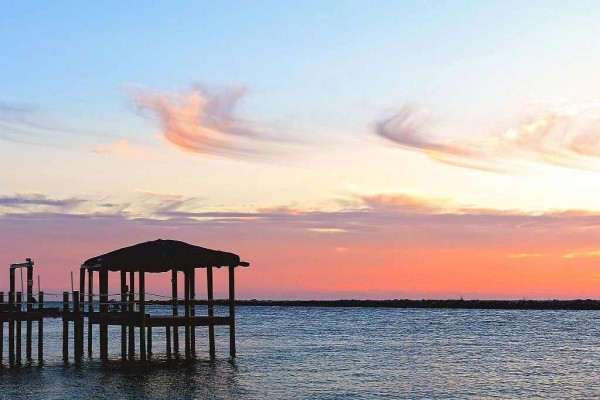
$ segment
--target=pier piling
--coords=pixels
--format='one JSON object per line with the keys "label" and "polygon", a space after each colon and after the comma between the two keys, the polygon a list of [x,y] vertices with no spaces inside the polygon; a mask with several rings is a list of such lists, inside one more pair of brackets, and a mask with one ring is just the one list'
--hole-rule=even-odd
{"label": "pier piling", "polygon": [[63,342],[63,361],[67,364],[69,357],[68,358],[69,350],[68,352],[69,327],[68,317],[69,309],[69,292],[64,291],[63,294]]}
{"label": "pier piling", "polygon": [[38,362],[41,364],[43,361],[43,353],[44,331],[43,327],[44,321],[44,292],[40,291],[38,295],[38,310],[40,314],[38,321]]}

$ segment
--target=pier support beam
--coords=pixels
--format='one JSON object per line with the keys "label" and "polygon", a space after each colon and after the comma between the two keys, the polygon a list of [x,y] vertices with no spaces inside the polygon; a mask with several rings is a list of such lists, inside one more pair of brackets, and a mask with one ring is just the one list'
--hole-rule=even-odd
{"label": "pier support beam", "polygon": [[38,360],[39,364],[43,364],[43,339],[44,335],[43,331],[44,313],[44,292],[40,290],[38,297],[38,308],[40,315],[38,322]]}
{"label": "pier support beam", "polygon": [[15,362],[15,322],[14,318],[15,306],[15,269],[10,267],[10,278],[9,303],[11,315],[9,322],[9,363],[10,367],[13,367]]}
{"label": "pier support beam", "polygon": [[21,365],[22,355],[22,292],[17,292],[16,297],[16,304],[17,308],[16,315],[16,365],[19,366]]}
{"label": "pier support beam", "polygon": [[[177,316],[179,314],[178,293],[177,271],[174,267],[172,270],[172,298],[173,302],[172,309],[173,316]],[[173,326],[173,350],[177,358],[179,355],[179,330],[177,326]]]}
{"label": "pier support beam", "polygon": [[142,269],[139,273],[139,290],[140,316],[140,355],[141,361],[146,361],[147,352],[146,351],[146,336],[145,313],[145,273]]}
{"label": "pier support beam", "polygon": [[185,358],[190,360],[190,325],[189,321],[190,313],[190,279],[190,275],[188,270],[184,270],[184,303],[185,325]]}
{"label": "pier support beam", "polygon": [[[108,269],[104,268],[99,271],[99,287],[100,313],[104,313],[104,314],[108,312]],[[108,327],[106,323],[100,323],[100,358],[104,360],[108,359]]]}
{"label": "pier support beam", "polygon": [[236,354],[235,333],[235,281],[234,277],[235,271],[235,266],[229,266],[229,306],[230,328],[230,356],[234,358]]}
{"label": "pier support beam", "polygon": [[[26,310],[29,316],[33,309],[33,266],[30,262],[26,269],[27,281]],[[27,361],[32,361],[32,326],[33,322],[31,318],[27,318],[26,325],[26,357]]]}
{"label": "pier support beam", "polygon": [[[213,284],[213,270],[210,265],[207,269],[207,297],[208,317],[214,317]],[[209,337],[209,352],[211,359],[215,357],[215,335],[214,324],[209,323],[208,329]]]}
{"label": "pier support beam", "polygon": [[[190,308],[190,314],[192,318],[196,315],[196,311],[195,280],[195,268],[192,268],[189,272],[190,299],[191,303]],[[191,326],[190,339],[190,347],[191,357],[194,358],[196,357],[196,326]]]}
{"label": "pier support beam", "polygon": [[94,311],[93,300],[93,291],[94,293],[93,284],[93,270],[88,268],[88,338],[87,342],[88,356],[91,357],[93,352],[93,330],[92,315]]}
{"label": "pier support beam", "polygon": [[82,332],[82,323],[80,297],[80,291],[73,291],[73,310],[72,317],[74,330],[73,339],[74,359],[77,364],[81,362],[82,355],[80,343],[83,337]]}
{"label": "pier support beam", "polygon": [[[120,278],[121,282],[120,289],[121,296],[120,297],[120,306],[119,311],[122,316],[127,315],[127,309],[128,311],[127,302],[127,294],[128,288],[126,282],[127,275],[125,271],[120,271]],[[121,358],[124,362],[127,358],[127,326],[123,324],[121,327]]]}
{"label": "pier support beam", "polygon": [[[135,276],[133,271],[130,271],[129,276],[129,301],[128,307],[130,314],[130,320],[132,319],[135,311]],[[133,323],[131,323],[128,328],[128,357],[129,361],[134,361],[135,355],[135,327]]]}
{"label": "pier support beam", "polygon": [[63,341],[63,347],[62,351],[63,355],[63,362],[68,363],[68,352],[69,342],[68,344],[69,328],[68,316],[69,310],[69,293],[65,291],[63,294],[63,338],[62,343]]}
{"label": "pier support beam", "polygon": [[[0,321],[0,365],[2,364],[4,348],[4,321]],[[4,304],[4,292],[0,292],[0,304]]]}

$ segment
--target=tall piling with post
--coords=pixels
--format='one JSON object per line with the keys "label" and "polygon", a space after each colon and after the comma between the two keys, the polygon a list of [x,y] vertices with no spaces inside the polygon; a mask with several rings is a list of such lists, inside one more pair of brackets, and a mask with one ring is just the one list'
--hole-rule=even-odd
{"label": "tall piling with post", "polygon": [[[177,269],[173,267],[172,272],[172,281],[171,279],[172,285],[172,315],[176,317],[179,313],[178,294]],[[179,355],[179,330],[176,324],[173,328],[173,351],[176,357],[180,356]]]}
{"label": "tall piling with post", "polygon": [[146,348],[146,327],[145,320],[146,322],[145,307],[145,271],[141,269],[138,273],[139,277],[139,288],[140,328],[140,357],[141,361],[146,361],[146,355],[147,357]]}
{"label": "tall piling with post", "polygon": [[134,321],[135,305],[135,278],[134,271],[130,271],[129,276],[129,302],[128,306],[129,314],[129,321],[130,321],[128,329],[128,355],[129,361],[134,361],[135,355],[135,326],[133,322]]}
{"label": "tall piling with post", "polygon": [[77,321],[79,326],[78,336],[79,354],[80,358],[82,358],[84,353],[84,330],[85,292],[85,284],[86,272],[84,268],[80,266],[79,275],[79,293],[78,297],[79,299],[78,317]]}
{"label": "tall piling with post", "polygon": [[73,291],[73,311],[72,316],[74,332],[73,336],[73,340],[74,358],[76,363],[80,362],[82,358],[82,348],[81,344],[83,336],[82,333],[82,328],[83,324],[80,322],[82,321],[80,303],[80,295],[79,291]]}
{"label": "tall piling with post", "polygon": [[26,268],[27,272],[27,284],[26,307],[27,316],[26,327],[26,359],[31,362],[32,358],[32,327],[33,321],[30,317],[33,310],[33,264],[29,261]]}
{"label": "tall piling with post", "polygon": [[93,300],[93,271],[90,267],[88,270],[88,305],[87,309],[88,313],[88,341],[87,339],[88,356],[91,357],[93,350],[93,315],[94,311]]}
{"label": "tall piling with post", "polygon": [[[103,317],[108,313],[108,269],[102,268],[99,272],[99,300],[100,302],[99,311]],[[108,357],[108,326],[105,321],[101,321],[100,326],[100,358],[105,361]]]}
{"label": "tall piling with post", "polygon": [[214,317],[213,284],[213,274],[212,265],[207,268],[207,311],[209,319],[208,325],[209,341],[209,354],[211,358],[215,358],[215,336],[214,323],[212,317]]}
{"label": "tall piling with post", "polygon": [[38,310],[39,314],[38,325],[38,362],[41,364],[43,361],[43,344],[44,332],[43,328],[44,320],[44,292],[39,290],[38,297]]}
{"label": "tall piling with post", "polygon": [[229,304],[230,332],[230,356],[234,358],[236,354],[235,333],[235,278],[234,280],[235,270],[234,266],[229,266]]}
{"label": "tall piling with post", "polygon": [[[121,304],[120,305],[119,310],[121,317],[127,315],[127,290],[128,290],[126,282],[126,271],[122,270],[120,274],[121,284],[120,290],[121,294],[120,299]],[[124,362],[127,357],[127,327],[123,322],[121,325],[121,358]]]}
{"label": "tall piling with post", "polygon": [[15,362],[15,321],[14,317],[15,311],[15,269],[11,267],[9,271],[9,277],[10,284],[9,295],[9,308],[10,312],[9,323],[9,363],[10,367],[13,367]]}
{"label": "tall piling with post", "polygon": [[63,347],[62,351],[63,355],[63,360],[66,364],[69,359],[69,353],[68,349],[69,345],[68,341],[69,337],[69,292],[65,291],[63,294],[63,307],[62,311],[63,333]]}
{"label": "tall piling with post", "polygon": [[188,359],[190,358],[190,322],[189,324],[190,318],[190,296],[189,271],[184,269],[184,303],[185,327],[185,358]]}
{"label": "tall piling with post", "polygon": [[[9,332],[9,363],[10,367],[13,367],[15,362],[15,323],[14,319],[15,303],[15,294],[12,290],[14,283],[11,279],[11,290],[9,293],[9,307],[10,313],[8,326]],[[11,278],[13,277],[12,270],[11,272]]]}
{"label": "tall piling with post", "polygon": [[[192,318],[196,316],[196,307],[195,284],[195,268],[192,268],[189,273],[190,273],[189,281],[190,289],[190,298],[191,302],[190,309],[190,314]],[[196,327],[193,323],[191,327],[190,338],[190,349],[192,358],[196,358]]]}
{"label": "tall piling with post", "polygon": [[22,355],[22,292],[17,292],[16,297],[16,308],[17,306],[16,315],[16,362],[17,366],[21,365]]}
{"label": "tall piling with post", "polygon": [[[1,365],[3,361],[4,345],[4,320],[0,320],[0,365]],[[4,292],[0,292],[0,303],[3,308],[4,304]]]}

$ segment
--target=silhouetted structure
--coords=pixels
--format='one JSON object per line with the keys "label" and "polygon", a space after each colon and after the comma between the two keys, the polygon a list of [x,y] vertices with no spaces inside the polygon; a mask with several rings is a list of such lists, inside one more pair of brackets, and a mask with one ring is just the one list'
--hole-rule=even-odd
{"label": "silhouetted structure", "polygon": [[[8,357],[10,366],[20,366],[22,362],[22,327],[24,321],[26,325],[25,352],[27,361],[32,361],[32,348],[33,322],[37,322],[38,330],[38,359],[41,363],[43,359],[43,319],[46,314],[44,312],[53,310],[44,310],[44,293],[39,291],[37,302],[33,296],[33,270],[34,262],[28,257],[24,263],[11,264],[9,269],[10,279],[10,286],[8,296],[8,303],[5,303],[4,292],[0,292],[0,364],[2,361],[4,350],[3,346],[4,330],[4,324],[8,323],[8,338],[9,352]],[[23,268],[26,268],[27,285],[26,296],[23,300],[23,291],[16,291],[16,281],[15,272]]]}
{"label": "silhouetted structure", "polygon": [[[152,328],[165,328],[167,357],[179,356],[179,329],[184,328],[184,343],[186,360],[196,357],[196,326],[208,326],[210,358],[215,357],[215,325],[229,326],[230,346],[230,356],[235,357],[235,267],[248,267],[248,262],[242,262],[236,254],[209,249],[173,240],[155,240],[124,248],[89,259],[80,267],[80,291],[63,292],[63,307],[44,307],[44,292],[38,290],[38,301],[33,296],[33,261],[28,258],[25,263],[10,264],[10,287],[8,303],[4,303],[4,292],[0,292],[0,365],[3,357],[4,324],[8,323],[9,366],[20,366],[22,362],[22,324],[26,322],[26,359],[32,362],[32,335],[33,321],[38,323],[38,359],[41,364],[43,357],[43,321],[44,317],[63,318],[63,361],[69,362],[69,328],[73,325],[73,356],[77,363],[83,358],[85,319],[87,315],[88,355],[92,355],[93,335],[93,325],[99,325],[100,359],[108,359],[108,325],[121,326],[121,356],[123,360],[135,360],[135,338],[134,329],[139,328],[140,361],[145,361],[152,356]],[[172,283],[171,292],[172,316],[146,314],[145,273],[169,273]],[[229,279],[229,316],[214,316],[213,268],[227,267]],[[197,268],[205,268],[207,272],[207,315],[197,315],[195,292]],[[109,272],[120,272],[120,301],[109,300]],[[27,287],[25,303],[22,291],[16,291],[15,271],[22,268],[27,270]],[[179,303],[177,281],[177,273],[184,273],[184,315],[179,315]],[[94,287],[94,271],[98,276],[98,302],[95,302]],[[138,279],[138,292],[134,291],[136,272]]]}
{"label": "silhouetted structure", "polygon": [[[88,353],[92,352],[92,329],[94,324],[98,324],[100,329],[100,357],[104,359],[108,357],[108,325],[121,325],[121,355],[123,359],[133,360],[135,356],[134,329],[139,327],[139,339],[140,359],[144,361],[152,356],[152,328],[165,328],[167,357],[171,357],[171,349],[178,355],[179,337],[179,328],[184,327],[185,358],[195,358],[196,326],[208,326],[209,334],[209,353],[212,358],[215,354],[214,326],[219,325],[229,326],[230,336],[230,355],[235,357],[235,268],[240,266],[247,267],[249,263],[240,261],[240,257],[236,254],[209,249],[174,240],[155,240],[124,248],[89,259],[82,264],[80,271],[80,299],[76,294],[74,300],[74,313],[82,315],[75,324],[75,354],[77,359],[83,353],[83,315],[80,306],[84,303],[87,274],[88,298],[87,304],[88,316]],[[146,298],[145,273],[171,273],[173,314],[169,316],[147,315],[145,308]],[[213,268],[227,267],[229,271],[229,316],[215,316],[213,300]],[[207,272],[207,315],[196,316],[195,279],[197,268],[205,268]],[[110,308],[108,280],[109,272],[120,272],[120,303],[115,307]],[[184,276],[184,315],[178,315],[178,298],[177,275],[180,271]],[[95,311],[93,306],[94,296],[94,272],[98,272],[99,284],[99,311]],[[136,272],[138,277],[138,299],[139,309],[136,309],[135,293],[135,278]]]}

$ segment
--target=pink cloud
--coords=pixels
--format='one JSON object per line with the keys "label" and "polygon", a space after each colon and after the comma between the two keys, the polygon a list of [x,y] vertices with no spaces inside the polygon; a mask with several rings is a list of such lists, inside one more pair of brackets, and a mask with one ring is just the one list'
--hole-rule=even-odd
{"label": "pink cloud", "polygon": [[540,111],[501,132],[491,135],[485,135],[478,141],[466,141],[451,133],[437,131],[429,114],[423,112],[412,106],[405,106],[380,119],[375,125],[375,134],[405,149],[423,152],[435,160],[463,167],[494,172],[512,172],[523,162],[550,164],[564,167],[600,170],[600,121],[596,109],[600,107],[596,103],[590,107],[561,106]]}
{"label": "pink cloud", "polygon": [[167,141],[181,150],[196,153],[228,157],[244,157],[267,156],[282,150],[281,142],[286,140],[285,135],[273,133],[274,128],[241,118],[237,115],[236,110],[240,101],[246,94],[246,88],[223,88],[219,90],[208,90],[195,87],[185,93],[177,94],[168,94],[143,90],[139,91],[133,95],[133,101],[140,110],[149,111],[160,123],[163,136]]}

